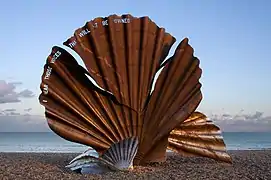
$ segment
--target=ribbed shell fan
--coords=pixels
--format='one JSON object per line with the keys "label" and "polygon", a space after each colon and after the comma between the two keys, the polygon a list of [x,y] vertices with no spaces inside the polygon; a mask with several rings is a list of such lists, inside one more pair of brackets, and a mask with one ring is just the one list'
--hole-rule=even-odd
{"label": "ribbed shell fan", "polygon": [[[45,114],[50,128],[60,136],[70,141],[90,146],[100,154],[98,159],[108,163],[113,167],[117,167],[116,159],[121,159],[124,164],[116,169],[126,169],[131,167],[131,163],[136,164],[164,161],[167,148],[184,154],[191,154],[204,156],[231,163],[231,158],[226,152],[223,140],[217,141],[212,130],[220,134],[219,128],[214,125],[209,129],[205,131],[205,136],[210,139],[201,141],[200,136],[195,136],[206,126],[199,126],[197,121],[189,123],[192,117],[200,115],[194,113],[202,98],[200,79],[202,71],[199,66],[199,60],[193,55],[194,50],[188,43],[188,38],[182,40],[171,57],[166,59],[170,49],[175,41],[174,37],[158,26],[147,17],[136,18],[130,15],[113,15],[104,18],[100,17],[86,23],[83,27],[76,30],[73,36],[63,43],[74,51],[83,59],[86,69],[79,65],[74,57],[64,49],[56,46],[52,48],[52,52],[47,59],[42,77],[40,102],[45,108]],[[160,69],[161,71],[155,83],[154,91],[151,91],[155,75]],[[214,144],[214,146],[203,146],[204,142]],[[99,86],[94,85],[89,79],[90,76]],[[195,133],[182,135],[187,132],[193,132],[195,127]],[[223,153],[217,151],[216,146],[223,147],[218,150]],[[206,124],[208,120],[199,122]],[[124,163],[123,158],[128,161]]]}

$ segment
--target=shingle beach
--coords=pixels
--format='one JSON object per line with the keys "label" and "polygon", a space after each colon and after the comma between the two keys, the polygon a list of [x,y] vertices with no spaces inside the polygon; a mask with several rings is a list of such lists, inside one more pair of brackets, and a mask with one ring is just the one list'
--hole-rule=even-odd
{"label": "shingle beach", "polygon": [[228,180],[251,179],[258,179],[271,180],[271,150],[262,150],[256,151],[249,150],[245,151],[229,151],[229,153],[233,159],[233,164],[230,165],[218,162],[207,158],[189,157],[184,157],[177,155],[174,153],[168,153],[168,157],[166,162],[159,164],[151,164],[143,167],[139,166],[135,167],[131,172],[112,172],[101,175],[87,175],[77,174],[64,167],[78,154],[56,153],[0,153],[0,180],[30,180],[34,179],[49,180],[66,180],[70,179],[75,180],[81,180],[85,179],[89,180],[94,179],[122,179],[126,180],[135,179],[185,179],[183,180],[192,179],[215,179],[213,180],[222,179]]}

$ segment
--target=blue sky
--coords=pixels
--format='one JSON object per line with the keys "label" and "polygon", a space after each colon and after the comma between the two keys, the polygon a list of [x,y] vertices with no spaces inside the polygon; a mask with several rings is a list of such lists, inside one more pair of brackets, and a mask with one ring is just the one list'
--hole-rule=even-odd
{"label": "blue sky", "polygon": [[51,50],[52,46],[59,45],[72,35],[75,30],[94,18],[100,16],[107,16],[111,14],[124,14],[129,13],[135,16],[148,16],[160,26],[165,27],[167,31],[176,37],[177,41],[171,52],[172,53],[176,46],[184,37],[188,37],[197,57],[201,60],[201,67],[204,71],[201,79],[204,98],[199,109],[208,114],[229,114],[233,116],[240,113],[253,115],[257,112],[263,112],[263,117],[271,117],[271,98],[269,93],[271,88],[271,62],[270,58],[271,36],[271,1],[265,0],[254,1],[246,0],[235,1],[231,0],[223,1],[212,0],[204,1],[178,0],[172,1],[84,1],[54,0],[38,1],[32,0],[18,1],[1,1],[0,14],[1,27],[0,32],[1,44],[0,42],[1,53],[0,80],[6,83],[21,82],[21,84],[16,86],[16,92],[20,92],[26,89],[33,92],[35,96],[30,98],[21,98],[21,102],[11,103],[0,103],[0,110],[16,109],[16,112],[25,113],[24,109],[31,108],[31,115],[43,115],[44,108],[38,102],[37,98],[40,93],[39,86],[44,63]]}

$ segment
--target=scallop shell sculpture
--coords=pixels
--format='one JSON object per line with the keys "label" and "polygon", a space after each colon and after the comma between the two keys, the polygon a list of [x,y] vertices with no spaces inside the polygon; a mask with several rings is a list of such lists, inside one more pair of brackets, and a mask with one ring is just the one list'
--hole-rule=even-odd
{"label": "scallop shell sculpture", "polygon": [[[169,149],[184,155],[204,156],[225,162],[231,163],[231,157],[227,154],[225,145],[219,128],[212,123],[205,115],[199,112],[194,112],[198,106],[202,98],[200,79],[202,71],[199,65],[199,59],[193,56],[194,49],[188,44],[188,38],[182,40],[171,57],[166,59],[170,49],[175,41],[174,37],[158,26],[148,17],[134,17],[130,15],[113,15],[104,18],[100,17],[86,23],[83,27],[76,30],[73,36],[63,43],[78,54],[84,62],[86,69],[79,65],[74,57],[63,48],[55,46],[47,59],[42,76],[40,102],[45,108],[45,114],[50,128],[57,134],[67,140],[89,146],[98,152],[97,156],[84,153],[73,160],[67,167],[82,173],[90,173],[129,169],[136,165],[140,165],[151,162],[162,162],[166,160],[166,150]],[[159,70],[160,73],[156,81],[154,77]],[[154,82],[155,82],[154,90],[150,91]],[[91,78],[95,81],[96,85],[89,79]]]}

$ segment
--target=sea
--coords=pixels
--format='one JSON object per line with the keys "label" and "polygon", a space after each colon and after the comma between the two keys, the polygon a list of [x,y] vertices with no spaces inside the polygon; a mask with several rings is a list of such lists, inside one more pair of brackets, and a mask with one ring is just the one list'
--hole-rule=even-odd
{"label": "sea", "polygon": [[[64,139],[52,132],[0,132],[0,152],[34,152],[71,153],[81,153],[90,148],[90,147],[76,143],[71,142]],[[224,141],[226,145],[227,150],[254,150],[271,149],[271,132],[224,132],[223,135]]]}

